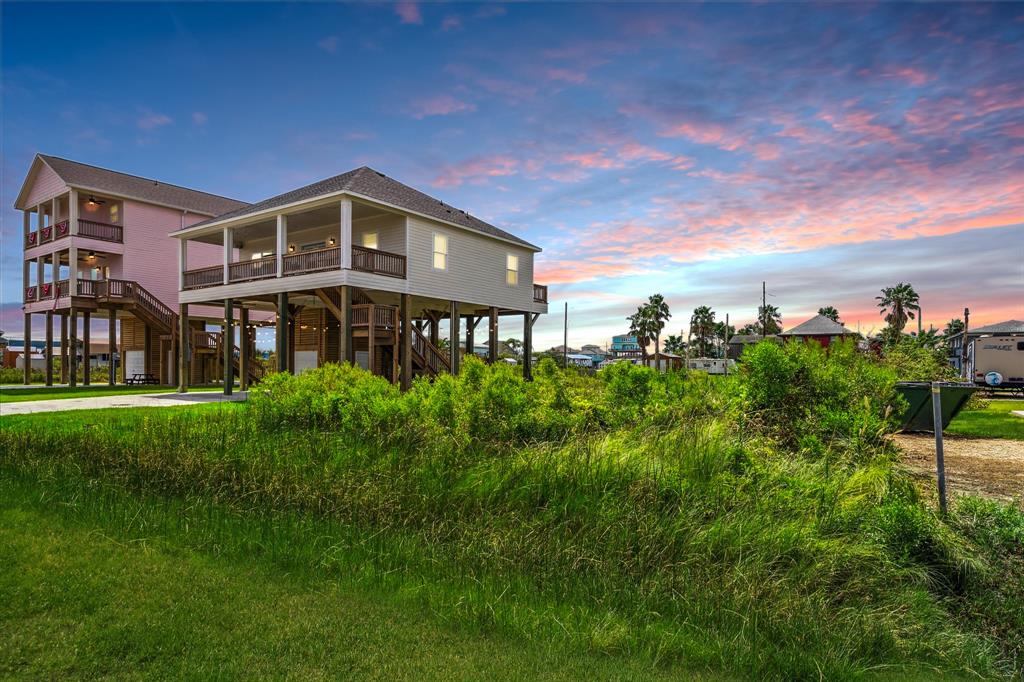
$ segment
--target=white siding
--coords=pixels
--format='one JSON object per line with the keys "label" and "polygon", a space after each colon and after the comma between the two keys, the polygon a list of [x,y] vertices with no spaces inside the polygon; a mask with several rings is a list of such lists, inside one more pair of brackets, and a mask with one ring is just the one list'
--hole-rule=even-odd
{"label": "white siding", "polygon": [[[408,218],[409,249],[407,266],[411,293],[484,306],[493,306],[521,310],[533,310],[533,252],[529,249],[467,231],[418,218]],[[435,232],[448,236],[447,270],[433,269],[433,236]],[[506,258],[509,253],[519,256],[519,285],[511,286],[506,283]]]}

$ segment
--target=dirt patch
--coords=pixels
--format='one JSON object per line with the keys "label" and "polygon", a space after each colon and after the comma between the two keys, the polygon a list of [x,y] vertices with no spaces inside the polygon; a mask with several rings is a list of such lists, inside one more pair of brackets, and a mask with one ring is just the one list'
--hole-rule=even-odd
{"label": "dirt patch", "polygon": [[[1006,439],[978,438],[946,434],[944,438],[944,457],[946,469],[947,489],[951,494],[970,493],[1024,504],[1024,442]],[[893,438],[905,451],[904,461],[914,474],[935,484],[935,447],[933,434],[898,434]]]}

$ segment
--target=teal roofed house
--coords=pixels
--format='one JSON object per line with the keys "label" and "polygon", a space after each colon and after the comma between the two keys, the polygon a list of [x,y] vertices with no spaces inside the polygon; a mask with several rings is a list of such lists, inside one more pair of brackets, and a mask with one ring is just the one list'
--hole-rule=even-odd
{"label": "teal roofed house", "polygon": [[642,356],[642,350],[635,335],[626,335],[621,335],[613,336],[612,343],[610,348],[612,356],[616,358],[630,358]]}

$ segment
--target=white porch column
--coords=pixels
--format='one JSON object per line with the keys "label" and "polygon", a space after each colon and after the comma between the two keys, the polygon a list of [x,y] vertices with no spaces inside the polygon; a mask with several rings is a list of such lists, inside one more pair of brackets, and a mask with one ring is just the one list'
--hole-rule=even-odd
{"label": "white porch column", "polygon": [[36,208],[37,218],[37,229],[41,229],[45,225],[44,204],[38,204]]}
{"label": "white porch column", "polygon": [[287,248],[287,216],[280,213],[277,217],[276,244],[275,254],[276,256],[276,277],[283,277],[283,258]]}
{"label": "white porch column", "polygon": [[78,267],[78,250],[76,246],[72,246],[68,248],[69,258],[68,292],[70,296],[77,296]]}
{"label": "white porch column", "polygon": [[341,269],[346,270],[351,269],[352,257],[352,201],[346,197],[340,200],[340,246],[341,250],[340,265]]}
{"label": "white porch column", "polygon": [[[54,197],[50,202],[51,220],[51,224],[56,225],[58,221],[59,211],[59,204],[58,197]],[[56,234],[53,236],[56,238]],[[69,227],[70,229],[70,222]]]}
{"label": "white porch column", "polygon": [[187,269],[187,239],[183,238],[179,239],[178,260],[178,285],[179,291],[183,291],[185,282],[184,274]]}
{"label": "white porch column", "polygon": [[233,242],[233,228],[224,227],[223,230],[223,283],[228,284],[230,280],[229,272],[232,258]]}
{"label": "white porch column", "polygon": [[23,241],[23,248],[27,248],[28,243],[27,238],[31,231],[31,212],[26,208],[23,212],[23,230],[25,239]]}
{"label": "white porch column", "polygon": [[46,258],[48,257],[44,254],[39,256],[37,259],[37,300],[41,300],[42,294],[42,286],[44,281]]}
{"label": "white porch column", "polygon": [[78,235],[79,206],[77,190],[73,189],[69,193],[69,211],[68,215],[69,225],[69,235]]}

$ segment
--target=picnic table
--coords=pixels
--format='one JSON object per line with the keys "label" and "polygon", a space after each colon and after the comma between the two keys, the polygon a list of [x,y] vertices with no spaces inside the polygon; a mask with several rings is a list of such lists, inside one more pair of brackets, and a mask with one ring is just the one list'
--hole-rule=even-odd
{"label": "picnic table", "polygon": [[135,373],[129,378],[125,380],[126,385],[158,385],[159,381],[152,373]]}

